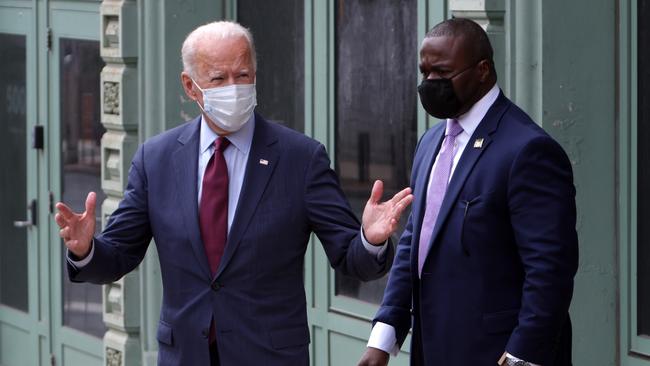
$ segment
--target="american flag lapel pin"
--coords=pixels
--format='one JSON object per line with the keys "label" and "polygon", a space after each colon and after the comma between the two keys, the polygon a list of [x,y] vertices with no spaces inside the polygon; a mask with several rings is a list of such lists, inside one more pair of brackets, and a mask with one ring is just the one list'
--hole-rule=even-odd
{"label": "american flag lapel pin", "polygon": [[259,162],[259,164],[264,165],[265,165],[265,166],[269,164],[268,160],[264,159],[260,159]]}
{"label": "american flag lapel pin", "polygon": [[484,138],[477,138],[474,142],[473,148],[480,149],[483,147]]}

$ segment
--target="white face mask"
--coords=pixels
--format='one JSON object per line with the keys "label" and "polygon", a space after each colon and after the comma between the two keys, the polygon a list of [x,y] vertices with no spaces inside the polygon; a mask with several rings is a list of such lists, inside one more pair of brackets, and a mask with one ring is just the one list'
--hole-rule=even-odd
{"label": "white face mask", "polygon": [[255,84],[237,84],[221,87],[202,89],[193,81],[196,86],[203,94],[204,107],[197,103],[204,113],[221,129],[230,132],[238,131],[250,118],[254,111],[255,106],[257,105]]}

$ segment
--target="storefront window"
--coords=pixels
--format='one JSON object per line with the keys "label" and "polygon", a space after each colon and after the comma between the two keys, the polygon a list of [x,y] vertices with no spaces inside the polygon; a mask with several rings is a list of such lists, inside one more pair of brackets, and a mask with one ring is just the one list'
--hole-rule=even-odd
{"label": "storefront window", "polygon": [[277,0],[271,1],[237,0],[237,12],[238,22],[251,30],[255,43],[257,55],[258,67],[256,77],[258,104],[256,111],[265,118],[279,123],[299,131],[304,131],[304,0]]}
{"label": "storefront window", "polygon": [[0,303],[26,312],[28,311],[28,257],[27,228],[14,226],[14,221],[25,220],[27,213],[27,180],[26,151],[27,147],[26,126],[26,57],[25,36],[20,35],[0,34],[0,95],[0,136],[3,136],[3,141],[0,145],[0,168],[3,172],[0,176],[0,190],[3,208],[0,213]]}
{"label": "storefront window", "polygon": [[[375,179],[383,180],[385,189],[384,198],[389,197],[409,185],[411,165],[417,137],[417,4],[416,0],[400,1],[383,0],[369,1],[339,1],[336,6],[336,167],[344,191],[359,219]],[[381,301],[387,278],[365,283],[336,273],[336,294],[350,297],[373,303]],[[403,230],[408,212],[406,212],[393,239],[395,244]]]}
{"label": "storefront window", "polygon": [[[62,199],[75,211],[83,213],[87,194],[91,190],[97,193],[96,227],[97,235],[101,230],[101,205],[105,197],[101,188],[101,158],[100,139],[105,131],[100,120],[100,74],[104,65],[99,52],[99,42],[73,39],[60,39],[60,87],[62,170]],[[106,328],[102,320],[102,303],[101,286],[85,283],[71,283],[64,271],[63,276],[63,316],[65,325],[98,337],[103,337]],[[64,251],[66,246],[61,245]]]}

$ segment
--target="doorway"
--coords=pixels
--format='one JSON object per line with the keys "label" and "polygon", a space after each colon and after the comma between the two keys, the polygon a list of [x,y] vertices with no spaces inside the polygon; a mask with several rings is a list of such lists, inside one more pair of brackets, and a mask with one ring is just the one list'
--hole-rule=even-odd
{"label": "doorway", "polygon": [[53,219],[53,204],[60,200],[66,201],[75,209],[81,209],[87,192],[94,189],[101,198],[100,153],[100,138],[104,131],[100,119],[100,73],[104,65],[99,52],[99,1],[66,1],[32,2],[0,1],[0,96],[0,129],[6,139],[0,148],[0,168],[3,172],[0,182],[0,192],[5,209],[0,215],[0,292],[0,365],[100,365],[102,361],[102,338],[106,329],[102,320],[102,298],[100,286],[72,283],[68,280],[65,265],[65,251]]}

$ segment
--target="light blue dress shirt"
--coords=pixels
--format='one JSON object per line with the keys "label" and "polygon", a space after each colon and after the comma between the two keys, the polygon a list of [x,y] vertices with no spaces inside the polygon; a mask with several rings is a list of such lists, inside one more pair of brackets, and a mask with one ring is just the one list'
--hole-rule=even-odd
{"label": "light blue dress shirt", "polygon": [[[228,189],[228,232],[229,232],[233,221],[244,179],[245,172],[253,137],[255,126],[254,119],[254,115],[247,121],[241,129],[226,136],[231,144],[224,150],[223,154],[227,165],[229,182]],[[200,206],[202,190],[203,176],[208,163],[214,152],[214,143],[218,136],[208,125],[203,116],[201,116],[200,136],[197,183],[198,201]]]}

